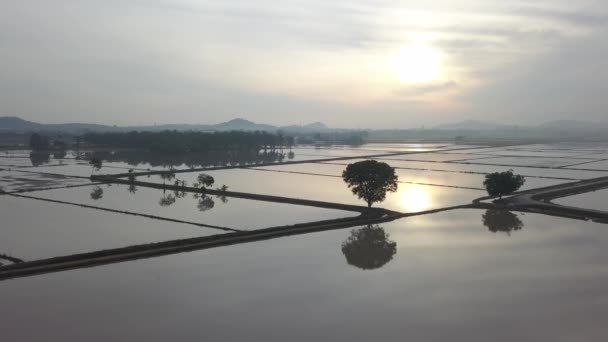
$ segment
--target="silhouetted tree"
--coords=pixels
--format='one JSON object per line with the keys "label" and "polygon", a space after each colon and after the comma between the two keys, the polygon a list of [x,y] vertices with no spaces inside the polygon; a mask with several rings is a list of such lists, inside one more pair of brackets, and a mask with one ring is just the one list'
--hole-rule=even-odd
{"label": "silhouetted tree", "polygon": [[74,139],[74,143],[76,151],[75,152],[75,156],[78,161],[80,158],[80,143],[82,139],[82,137],[80,136],[75,136]]}
{"label": "silhouetted tree", "polygon": [[181,132],[168,130],[160,132],[125,132],[88,133],[83,136],[84,141],[92,144],[116,147],[145,149],[152,152],[177,154],[186,153],[196,153],[218,151],[260,151],[261,149],[274,150],[282,144],[282,138],[277,135],[266,132],[253,132],[237,131],[208,133],[204,132]]}
{"label": "silhouetted tree", "polygon": [[224,193],[227,192],[228,188],[228,186],[225,185],[225,184],[215,190],[220,191],[223,193],[215,196],[224,204],[228,202],[228,199]]}
{"label": "silhouetted tree", "polygon": [[174,187],[180,187],[178,188],[173,191],[176,198],[184,198],[186,195],[185,189],[186,187],[186,181],[176,179],[174,183]]}
{"label": "silhouetted tree", "polygon": [[169,181],[175,178],[175,173],[173,168],[168,169],[170,170],[162,171],[159,175],[160,177],[163,181],[163,185],[166,185],[166,181]]}
{"label": "silhouetted tree", "polygon": [[292,151],[290,151],[287,156],[289,160],[290,158],[290,160],[294,159],[295,155],[296,154]]}
{"label": "silhouetted tree", "polygon": [[134,170],[133,169],[129,169],[128,172],[128,180],[132,183],[133,183],[137,180],[136,179],[135,175],[133,175]]}
{"label": "silhouetted tree", "polygon": [[204,173],[202,173],[198,175],[197,179],[197,183],[194,184],[195,187],[199,187],[206,188],[212,186],[214,183],[214,177]]}
{"label": "silhouetted tree", "polygon": [[388,235],[383,228],[376,225],[369,225],[366,227],[352,230],[350,236],[342,244],[342,252],[347,260],[348,264],[355,266],[364,270],[370,270],[380,268],[391,260],[396,253],[396,242],[390,240]]}
{"label": "silhouetted tree", "polygon": [[488,209],[482,216],[482,221],[484,225],[492,232],[504,232],[510,235],[511,231],[521,230],[523,227],[523,223],[516,214],[504,209]]}
{"label": "silhouetted tree", "polygon": [[65,158],[67,154],[65,150],[58,150],[53,153],[53,158],[58,159],[63,159]]}
{"label": "silhouetted tree", "polygon": [[94,200],[98,200],[102,198],[103,196],[103,190],[101,187],[97,186],[91,191],[90,198]]}
{"label": "silhouetted tree", "polygon": [[393,167],[385,163],[374,160],[366,160],[359,162],[349,164],[342,174],[344,180],[353,193],[363,200],[371,207],[374,202],[380,202],[384,200],[387,192],[393,192],[397,191],[398,186],[397,182],[398,178]]}
{"label": "silhouetted tree", "polygon": [[94,171],[98,171],[102,168],[103,162],[100,158],[94,157],[89,160],[89,164],[91,165],[92,169],[92,174]]}
{"label": "silhouetted tree", "polygon": [[64,141],[58,140],[54,140],[52,146],[53,144],[53,149],[58,150],[63,150],[63,151],[67,150],[67,145]]}
{"label": "silhouetted tree", "polygon": [[509,171],[492,173],[485,176],[485,179],[483,183],[489,195],[493,197],[497,196],[502,200],[502,196],[511,194],[519,189],[525,182],[524,176],[518,175],[514,175],[512,170],[507,170]]}
{"label": "silhouetted tree", "polygon": [[50,144],[49,138],[43,135],[41,135],[37,133],[33,133],[30,137],[30,148],[34,151],[42,151],[49,150]]}

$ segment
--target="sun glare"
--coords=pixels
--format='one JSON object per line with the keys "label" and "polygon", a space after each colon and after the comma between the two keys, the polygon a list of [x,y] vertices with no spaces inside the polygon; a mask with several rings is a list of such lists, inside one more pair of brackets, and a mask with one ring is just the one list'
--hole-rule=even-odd
{"label": "sun glare", "polygon": [[426,189],[420,186],[414,185],[410,185],[401,190],[400,189],[401,206],[408,212],[413,212],[422,211],[428,209],[431,205],[431,199],[429,194]]}
{"label": "sun glare", "polygon": [[439,77],[442,60],[442,56],[439,50],[425,44],[417,43],[405,47],[401,49],[395,58],[394,63],[395,68],[400,80],[407,83],[423,83],[435,80]]}

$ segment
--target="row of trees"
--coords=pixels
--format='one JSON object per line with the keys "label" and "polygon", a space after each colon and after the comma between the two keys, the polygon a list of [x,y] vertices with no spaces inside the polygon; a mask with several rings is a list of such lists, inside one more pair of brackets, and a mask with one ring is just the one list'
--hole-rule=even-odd
{"label": "row of trees", "polygon": [[[387,192],[396,192],[398,188],[398,178],[393,167],[383,162],[379,162],[375,160],[367,160],[349,164],[343,172],[342,177],[354,194],[365,201],[370,208],[374,202],[382,202],[386,197]],[[487,174],[483,183],[489,195],[493,197],[499,197],[498,201],[502,200],[502,196],[508,195],[513,193],[521,188],[525,182],[524,176],[514,174],[512,170]]]}
{"label": "row of trees", "polygon": [[88,133],[83,136],[85,142],[96,145],[121,148],[144,149],[154,152],[171,153],[196,153],[212,151],[273,151],[280,150],[286,147],[290,148],[293,144],[293,139],[280,134],[273,134],[262,131],[249,132],[239,131],[204,133],[206,132],[185,132],[173,131],[151,132],[140,132],[135,131],[124,133],[111,132],[103,133]]}
{"label": "row of trees", "polygon": [[33,133],[30,137],[29,143],[30,147],[33,151],[42,151],[61,150],[65,151],[69,146],[63,141],[58,139],[53,140],[47,136],[37,133]]}

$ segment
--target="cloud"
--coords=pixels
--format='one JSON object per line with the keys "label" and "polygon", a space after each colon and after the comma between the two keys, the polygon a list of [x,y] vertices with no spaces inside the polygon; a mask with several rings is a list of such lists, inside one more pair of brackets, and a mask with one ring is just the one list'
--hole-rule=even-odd
{"label": "cloud", "polygon": [[594,7],[587,7],[588,12],[577,10],[576,11],[552,8],[527,6],[525,7],[518,7],[510,8],[508,12],[516,15],[520,15],[530,17],[537,19],[546,19],[559,22],[581,26],[589,27],[590,26],[603,26],[608,24],[608,15],[600,13],[590,10]]}
{"label": "cloud", "polygon": [[608,87],[603,76],[608,67],[608,32],[603,30],[583,39],[574,39],[562,42],[557,48],[524,63],[520,63],[517,68],[511,69],[508,74],[497,75],[481,89],[477,89],[469,94],[468,101],[477,104],[477,115],[501,116],[515,120],[537,123],[554,119],[574,119],[602,121],[606,122],[605,110],[608,106]]}
{"label": "cloud", "polygon": [[[4,1],[0,6],[0,115],[22,115],[38,121],[109,121],[119,124],[138,124],[146,122],[216,122],[237,116],[284,125],[302,121],[324,121],[336,126],[405,127],[459,120],[464,115],[491,116],[495,120],[506,118],[542,120],[574,114],[594,119],[603,115],[605,87],[600,76],[605,69],[605,16],[607,3],[582,1],[575,10],[566,0],[555,0],[550,3],[518,1],[472,0],[457,5],[451,0],[432,0],[422,4],[376,0],[297,1],[291,2],[230,0],[220,1],[168,0],[55,0]],[[434,46],[444,54],[443,76],[432,83],[404,87],[391,64],[391,56],[416,38]]]}
{"label": "cloud", "polygon": [[427,94],[432,93],[441,92],[453,89],[457,87],[457,83],[453,81],[447,81],[449,82],[432,83],[428,84],[416,85],[411,85],[401,88],[396,91],[400,96],[408,97]]}

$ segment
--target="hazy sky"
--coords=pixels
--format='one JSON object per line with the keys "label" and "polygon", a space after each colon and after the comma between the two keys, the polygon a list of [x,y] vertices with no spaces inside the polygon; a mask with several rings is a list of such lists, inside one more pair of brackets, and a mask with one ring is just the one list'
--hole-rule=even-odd
{"label": "hazy sky", "polygon": [[92,122],[114,124],[182,123],[215,123],[237,117],[273,124],[290,124],[320,121],[336,127],[406,128],[472,119],[533,124],[556,119],[608,121],[608,1],[573,0],[458,0],[392,1],[374,0],[64,0],[19,0],[0,3],[0,115],[14,115],[38,122]]}

